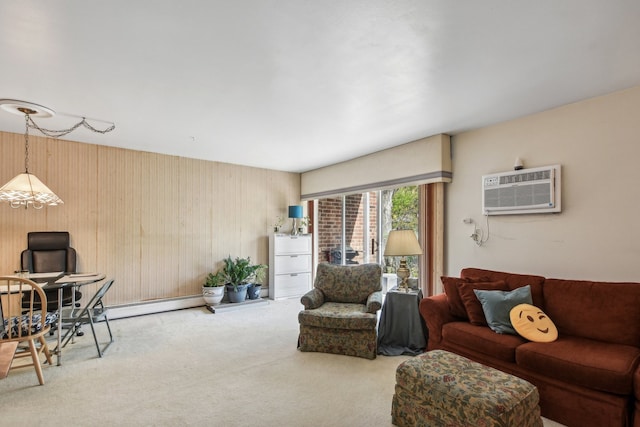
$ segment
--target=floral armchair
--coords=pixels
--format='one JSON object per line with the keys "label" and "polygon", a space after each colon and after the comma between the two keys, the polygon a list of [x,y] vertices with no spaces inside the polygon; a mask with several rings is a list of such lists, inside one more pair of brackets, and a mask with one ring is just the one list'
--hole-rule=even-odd
{"label": "floral armchair", "polygon": [[377,312],[381,308],[382,302],[381,281],[383,273],[379,264],[345,265],[319,264],[313,289],[300,298],[305,308],[297,315],[300,326],[298,346],[301,351],[333,353],[375,359],[377,352],[377,336],[376,332]]}

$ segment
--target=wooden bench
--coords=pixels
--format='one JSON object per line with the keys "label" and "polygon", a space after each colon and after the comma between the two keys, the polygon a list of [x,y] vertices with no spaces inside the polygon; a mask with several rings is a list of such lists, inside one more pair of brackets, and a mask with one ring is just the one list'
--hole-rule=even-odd
{"label": "wooden bench", "polygon": [[6,378],[8,374],[10,368],[18,345],[18,341],[11,341],[9,342],[4,342],[0,343],[0,379]]}

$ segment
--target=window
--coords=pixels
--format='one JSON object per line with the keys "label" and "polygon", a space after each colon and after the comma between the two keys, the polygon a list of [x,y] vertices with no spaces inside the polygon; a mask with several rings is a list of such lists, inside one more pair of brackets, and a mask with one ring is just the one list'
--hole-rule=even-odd
{"label": "window", "polygon": [[[408,228],[418,231],[418,186],[409,186],[390,190],[376,191],[317,200],[317,209],[316,232],[318,241],[319,261],[343,265],[367,263],[379,263],[385,265],[385,270],[394,273],[400,259],[388,257],[383,259],[384,246],[388,233],[394,228]],[[418,277],[418,268],[417,257],[409,257],[408,262],[413,277]]]}

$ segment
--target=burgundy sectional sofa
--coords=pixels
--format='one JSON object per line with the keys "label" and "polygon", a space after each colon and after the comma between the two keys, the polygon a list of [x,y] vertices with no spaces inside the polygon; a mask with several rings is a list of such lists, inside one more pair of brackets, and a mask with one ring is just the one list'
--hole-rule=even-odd
{"label": "burgundy sectional sofa", "polygon": [[[542,415],[569,426],[629,426],[640,427],[640,283],[599,282],[557,279],[472,268],[462,269],[460,278],[442,278],[446,293],[424,298],[420,303],[420,312],[429,330],[428,349],[444,349],[530,381],[539,388]],[[486,324],[480,303],[473,293],[473,289],[511,290],[530,284],[533,304],[541,308],[556,325],[559,335],[556,341],[549,343],[530,342],[520,336],[494,333]]]}

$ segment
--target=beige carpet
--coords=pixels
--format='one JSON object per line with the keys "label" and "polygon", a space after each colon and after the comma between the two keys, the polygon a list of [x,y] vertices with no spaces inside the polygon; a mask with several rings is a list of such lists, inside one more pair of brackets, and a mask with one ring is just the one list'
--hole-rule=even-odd
{"label": "beige carpet", "polygon": [[[60,422],[64,425],[180,426],[201,425],[226,426],[391,426],[390,408],[395,380],[395,367],[408,357],[379,357],[373,361],[345,356],[300,352],[296,350],[297,314],[301,306],[298,300],[284,300],[262,305],[213,314],[202,308],[192,309],[111,321],[116,340],[102,359],[98,358],[90,331],[64,349],[62,366],[45,366],[44,373],[46,384],[38,387],[34,368],[14,370],[0,382],[0,424],[39,426]],[[545,427],[559,425],[546,421]],[[104,325],[97,325],[103,333]]]}

